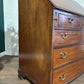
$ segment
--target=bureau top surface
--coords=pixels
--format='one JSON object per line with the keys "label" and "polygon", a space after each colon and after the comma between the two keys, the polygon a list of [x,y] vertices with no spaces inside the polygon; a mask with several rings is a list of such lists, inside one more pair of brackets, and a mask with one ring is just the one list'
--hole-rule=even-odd
{"label": "bureau top surface", "polygon": [[48,0],[56,7],[58,7],[63,9],[68,10],[72,12],[77,13],[84,16],[84,1],[82,0],[78,1],[80,0]]}

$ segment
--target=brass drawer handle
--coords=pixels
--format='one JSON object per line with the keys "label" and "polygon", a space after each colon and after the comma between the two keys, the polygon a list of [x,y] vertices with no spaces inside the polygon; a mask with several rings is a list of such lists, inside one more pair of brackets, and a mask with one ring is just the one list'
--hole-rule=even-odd
{"label": "brass drawer handle", "polygon": [[63,34],[65,33],[61,33],[62,38],[65,39],[67,38],[68,34],[68,33]]}
{"label": "brass drawer handle", "polygon": [[54,19],[56,21],[59,19],[56,19],[58,18]]}
{"label": "brass drawer handle", "polygon": [[69,23],[73,23],[74,21],[74,19],[72,18],[68,18]]}
{"label": "brass drawer handle", "polygon": [[64,74],[59,76],[59,77],[61,80],[65,80],[66,73],[64,73]]}
{"label": "brass drawer handle", "polygon": [[67,56],[67,52],[63,53],[60,53],[60,54],[64,60]]}

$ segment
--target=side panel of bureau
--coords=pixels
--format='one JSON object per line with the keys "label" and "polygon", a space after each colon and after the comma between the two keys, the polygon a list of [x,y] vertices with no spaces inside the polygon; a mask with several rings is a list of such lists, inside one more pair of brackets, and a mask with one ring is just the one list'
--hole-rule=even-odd
{"label": "side panel of bureau", "polygon": [[52,59],[51,61],[52,57],[52,30],[53,18],[52,20],[53,16],[53,9],[49,2],[47,1],[49,0],[19,0],[19,13],[20,11],[19,15],[20,19],[19,20],[19,49],[20,47],[19,51],[20,55],[19,64],[19,75],[20,75],[24,77],[25,77],[30,80],[35,84],[51,84],[52,80]]}

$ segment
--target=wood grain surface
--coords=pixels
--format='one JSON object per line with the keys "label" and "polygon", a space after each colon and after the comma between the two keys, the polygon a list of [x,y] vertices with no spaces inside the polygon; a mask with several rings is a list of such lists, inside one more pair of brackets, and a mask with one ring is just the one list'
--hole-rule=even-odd
{"label": "wood grain surface", "polygon": [[[53,84],[65,84],[65,82],[66,82],[73,78],[79,74],[83,73],[84,71],[84,67],[83,69],[84,65],[84,57],[83,59],[68,65],[60,69],[53,72]],[[63,76],[65,74],[63,73],[67,74],[65,76],[65,79],[63,80],[60,79],[59,76]],[[63,77],[63,78],[64,78],[64,77]]]}
{"label": "wood grain surface", "polygon": [[76,15],[71,16],[66,14],[67,15],[59,14],[58,17],[58,26],[63,27],[70,27],[77,28],[81,28],[81,21],[79,16],[74,16]]}
{"label": "wood grain surface", "polygon": [[[82,57],[84,57],[84,45],[77,45],[79,46],[74,46],[66,48],[56,49],[54,49],[54,59],[53,57],[54,62],[53,67],[55,68],[63,64],[65,64],[74,60],[78,59]],[[65,57],[64,59],[62,55],[61,57],[61,53],[63,53]],[[68,52],[67,53],[67,54],[64,53]]]}
{"label": "wood grain surface", "polygon": [[24,73],[25,74],[28,76],[26,77],[31,79],[29,80],[31,80],[36,84],[50,84],[52,80],[51,81],[52,75],[52,59],[51,61],[52,57],[52,26],[53,18],[52,20],[53,16],[53,8],[47,0],[39,0],[41,1],[37,0],[19,0],[19,9],[20,7],[19,12],[19,52],[20,54],[19,67],[20,65],[19,69],[21,69]]}
{"label": "wood grain surface", "polygon": [[[84,45],[79,45],[82,41],[83,43],[83,31],[79,30],[74,30],[73,32],[70,28],[78,29],[78,28],[82,26],[84,27],[83,21],[80,17],[80,16],[72,14],[72,13],[60,11],[61,10],[54,9],[54,5],[53,7],[49,0],[19,0],[19,68],[18,75],[20,78],[22,77],[27,79],[31,81],[32,84],[63,84],[69,80],[77,75],[79,75],[84,70],[83,66],[84,68],[83,62],[84,64],[84,60],[81,60],[77,62],[76,63],[75,60],[83,56],[83,51],[84,49],[82,48]],[[62,74],[66,73],[67,79],[63,80],[65,81],[61,81],[60,82],[59,75],[64,75]],[[60,54],[60,53],[64,53],[67,52],[67,56],[66,59],[61,59]],[[58,27],[61,26],[71,30],[63,30],[54,29],[54,27]],[[53,67],[59,66],[62,65],[59,69],[54,72],[53,73],[54,68]],[[70,20],[74,19],[73,24],[72,22],[70,23],[67,18],[71,18]],[[55,50],[54,47],[58,48],[57,47],[57,46],[61,46],[59,47],[60,48]],[[67,63],[73,60],[74,62],[72,63]],[[63,66],[62,64],[66,64],[66,63],[68,64]],[[75,44],[78,44],[78,46],[75,46]],[[73,44],[72,47],[69,45]],[[65,48],[64,46],[65,44]],[[56,22],[53,22],[54,21]]]}
{"label": "wood grain surface", "polygon": [[[82,35],[83,34],[82,31],[73,31],[59,30],[54,30],[53,35],[54,33],[53,38],[53,45],[55,46],[59,45],[68,44],[75,43],[82,42],[82,38],[83,40]],[[63,37],[63,36],[60,35],[63,34],[64,34],[64,38],[65,37],[67,38],[65,40]],[[67,32],[67,36],[65,36],[65,35]]]}

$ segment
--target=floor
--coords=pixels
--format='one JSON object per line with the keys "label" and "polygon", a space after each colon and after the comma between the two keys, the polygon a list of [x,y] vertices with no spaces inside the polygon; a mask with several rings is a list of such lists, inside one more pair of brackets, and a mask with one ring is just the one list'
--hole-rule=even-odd
{"label": "floor", "polygon": [[[26,80],[22,80],[18,79],[18,75],[17,77],[18,73],[17,74],[18,69],[18,57],[17,57],[3,56],[5,57],[1,57],[0,60],[0,84],[31,84]],[[84,74],[82,75],[71,83],[69,84],[84,84]]]}

